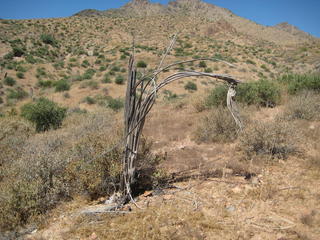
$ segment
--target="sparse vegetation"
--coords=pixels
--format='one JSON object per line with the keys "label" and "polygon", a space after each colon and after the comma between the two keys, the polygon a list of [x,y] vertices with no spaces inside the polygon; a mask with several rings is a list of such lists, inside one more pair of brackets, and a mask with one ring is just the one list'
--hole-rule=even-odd
{"label": "sparse vegetation", "polygon": [[192,91],[196,91],[197,90],[197,86],[194,82],[188,81],[186,85],[183,87],[187,90]]}
{"label": "sparse vegetation", "polygon": [[6,77],[3,81],[4,84],[8,86],[14,86],[16,84],[16,80],[11,77]]}
{"label": "sparse vegetation", "polygon": [[250,159],[256,156],[263,156],[269,159],[273,159],[277,158],[282,159],[286,159],[291,154],[297,152],[297,145],[298,133],[289,123],[281,121],[276,122],[270,122],[266,123],[262,122],[256,122],[246,127],[245,131],[241,133],[240,140],[240,148],[245,152],[246,156]]}
{"label": "sparse vegetation", "polygon": [[230,113],[226,108],[219,107],[215,109],[211,109],[209,114],[203,119],[195,134],[197,140],[204,142],[223,142],[232,141],[236,139],[239,130],[234,121]]}

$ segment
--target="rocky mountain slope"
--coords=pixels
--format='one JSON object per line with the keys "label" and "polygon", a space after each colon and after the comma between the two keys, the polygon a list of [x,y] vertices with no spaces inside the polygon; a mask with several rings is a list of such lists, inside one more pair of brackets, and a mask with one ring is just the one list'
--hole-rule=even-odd
{"label": "rocky mountain slope", "polygon": [[182,16],[189,16],[198,18],[200,16],[213,23],[218,22],[224,22],[234,28],[240,33],[252,38],[265,40],[277,43],[296,43],[306,41],[317,41],[319,40],[289,24],[285,23],[278,24],[278,25],[269,27],[257,24],[244,18],[238,16],[226,9],[198,0],[181,0],[171,1],[166,5],[162,5],[158,3],[152,3],[148,0],[133,0],[122,7],[117,9],[101,11],[93,10],[84,10],[74,15],[79,16],[109,16],[136,17],[165,15]]}

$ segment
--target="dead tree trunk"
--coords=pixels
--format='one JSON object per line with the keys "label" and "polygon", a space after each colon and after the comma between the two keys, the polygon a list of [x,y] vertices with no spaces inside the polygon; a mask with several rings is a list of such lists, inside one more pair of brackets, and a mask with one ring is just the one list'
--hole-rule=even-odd
{"label": "dead tree trunk", "polygon": [[149,76],[144,76],[139,80],[137,80],[137,72],[135,66],[135,59],[134,54],[130,57],[128,71],[128,78],[126,94],[124,115],[125,131],[125,141],[123,161],[123,172],[120,189],[126,202],[131,198],[131,189],[132,185],[135,181],[137,152],[138,152],[139,142],[146,118],[147,115],[150,111],[155,103],[157,92],[163,87],[172,82],[182,78],[193,77],[208,77],[224,81],[230,84],[230,88],[227,97],[228,107],[235,121],[241,130],[242,125],[234,104],[233,99],[235,95],[235,87],[240,81],[228,75],[214,74],[192,71],[180,72],[170,75],[163,80],[157,83],[157,79],[159,74],[173,66],[183,63],[196,61],[209,60],[213,60],[220,61],[215,59],[202,59],[192,60],[174,63],[162,68],[164,60],[170,50],[173,46],[176,37],[174,37],[163,57],[157,70]]}

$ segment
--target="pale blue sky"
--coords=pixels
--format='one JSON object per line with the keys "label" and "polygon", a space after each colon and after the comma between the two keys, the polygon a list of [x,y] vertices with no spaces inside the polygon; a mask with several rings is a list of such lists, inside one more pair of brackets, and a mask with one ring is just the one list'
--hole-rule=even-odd
{"label": "pale blue sky", "polygon": [[[320,0],[203,0],[206,2],[214,4],[218,6],[226,8],[238,15],[267,26],[274,25],[281,22],[288,22],[315,36],[320,37]],[[49,1],[45,0],[0,0],[0,18],[9,19],[51,18],[54,17],[65,17],[70,16],[81,10],[89,8],[101,10],[105,10],[109,8],[117,8],[128,2],[128,0],[119,0],[115,1],[105,0],[53,0]],[[152,2],[158,2],[164,4],[168,3],[168,0],[152,0]]]}

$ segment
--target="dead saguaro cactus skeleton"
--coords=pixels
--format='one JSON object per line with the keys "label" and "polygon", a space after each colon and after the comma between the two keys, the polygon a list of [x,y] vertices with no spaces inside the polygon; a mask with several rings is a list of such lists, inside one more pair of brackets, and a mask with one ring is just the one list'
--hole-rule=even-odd
{"label": "dead saguaro cactus skeleton", "polygon": [[184,63],[207,60],[221,61],[222,60],[208,59],[200,59],[178,62],[162,67],[164,61],[169,52],[172,48],[176,39],[175,35],[169,46],[164,54],[158,67],[151,75],[142,76],[138,81],[137,76],[137,71],[135,65],[135,60],[134,51],[129,61],[128,74],[128,78],[126,94],[124,115],[125,131],[125,138],[123,162],[123,176],[122,176],[120,189],[127,202],[131,197],[131,189],[132,185],[135,181],[136,165],[137,154],[141,135],[147,115],[150,111],[155,103],[157,94],[160,89],[172,82],[182,78],[193,77],[207,77],[226,82],[230,85],[227,98],[227,105],[237,125],[242,129],[240,118],[235,106],[234,97],[236,93],[236,85],[240,83],[240,81],[228,75],[220,74],[215,74],[193,71],[187,71],[175,73],[169,76],[165,77],[162,81],[158,82],[159,75],[171,67]]}

